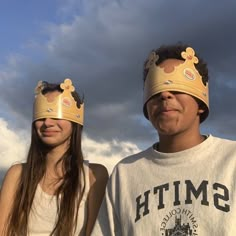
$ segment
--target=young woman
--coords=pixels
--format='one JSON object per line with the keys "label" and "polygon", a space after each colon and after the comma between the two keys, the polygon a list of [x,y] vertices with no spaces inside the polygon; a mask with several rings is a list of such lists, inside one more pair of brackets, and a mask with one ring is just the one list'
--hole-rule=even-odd
{"label": "young woman", "polygon": [[86,161],[84,161],[81,146],[81,138],[83,125],[84,103],[74,89],[70,79],[65,79],[64,83],[58,84],[39,83],[36,89],[36,94],[34,106],[31,143],[26,163],[22,164],[16,164],[9,169],[5,177],[0,194],[0,236],[31,236],[35,235],[40,236],[53,235],[58,236],[89,235],[92,229],[103,197],[108,176],[106,168],[98,164],[90,164]]}

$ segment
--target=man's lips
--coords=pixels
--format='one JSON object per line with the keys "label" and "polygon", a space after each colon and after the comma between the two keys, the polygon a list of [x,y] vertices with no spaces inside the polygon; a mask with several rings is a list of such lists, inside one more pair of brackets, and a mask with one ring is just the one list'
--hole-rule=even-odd
{"label": "man's lips", "polygon": [[172,113],[178,111],[177,109],[173,108],[162,108],[158,110],[158,114],[167,114]]}

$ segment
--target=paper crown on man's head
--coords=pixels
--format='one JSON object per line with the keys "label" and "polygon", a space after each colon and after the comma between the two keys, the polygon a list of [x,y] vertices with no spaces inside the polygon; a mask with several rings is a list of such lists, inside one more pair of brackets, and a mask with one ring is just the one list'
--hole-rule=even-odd
{"label": "paper crown on man's head", "polygon": [[40,119],[47,118],[63,119],[67,120],[83,125],[84,121],[84,103],[78,104],[77,103],[72,94],[75,90],[71,80],[68,78],[66,78],[63,83],[59,84],[62,91],[59,95],[55,97],[53,101],[49,102],[46,96],[42,92],[47,86],[45,82],[39,81],[37,86],[35,89],[35,96],[33,116],[33,121]]}
{"label": "paper crown on man's head", "polygon": [[[205,120],[208,115],[209,111],[209,101],[208,82],[204,83],[201,76],[196,68],[194,64],[197,64],[199,60],[195,55],[195,51],[191,47],[187,47],[186,50],[181,53],[181,57],[184,59],[182,63],[176,66],[173,71],[169,73],[165,72],[165,68],[163,68],[156,64],[159,58],[155,51],[152,51],[145,66],[148,71],[144,84],[144,104],[143,109],[145,117],[148,119],[148,113],[147,115],[146,105],[150,98],[155,95],[162,92],[167,91],[173,91],[182,92],[191,95],[196,98],[203,102],[206,106],[206,111],[202,114],[201,121]],[[168,59],[173,59],[172,57]]]}

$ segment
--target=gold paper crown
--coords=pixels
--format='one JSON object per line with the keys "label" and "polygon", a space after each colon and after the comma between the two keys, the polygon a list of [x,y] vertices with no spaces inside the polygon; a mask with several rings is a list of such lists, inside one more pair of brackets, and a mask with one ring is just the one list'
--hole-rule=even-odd
{"label": "gold paper crown", "polygon": [[206,85],[203,83],[202,78],[194,64],[197,64],[199,60],[195,55],[195,51],[189,46],[186,50],[181,53],[181,58],[185,59],[182,64],[176,66],[172,72],[167,73],[163,70],[166,68],[162,68],[156,64],[159,57],[154,51],[150,54],[147,62],[144,68],[148,69],[148,73],[144,85],[144,114],[148,119],[146,108],[146,104],[149,99],[153,96],[161,92],[166,91],[176,91],[186,93],[191,95],[201,100],[207,107],[207,111],[203,113],[202,121],[207,117],[209,109],[209,101],[208,86],[208,82],[206,82]]}
{"label": "gold paper crown", "polygon": [[48,101],[46,95],[45,97],[42,93],[43,88],[44,90],[44,83],[40,80],[35,90],[35,99],[34,106],[33,121],[40,119],[46,118],[50,118],[63,119],[67,120],[83,125],[84,121],[84,103],[80,104],[79,103],[80,108],[77,107],[77,103],[71,93],[71,92],[75,91],[75,89],[73,85],[71,80],[67,78],[63,81],[65,82],[60,84],[60,88],[64,91],[59,95],[51,102]]}

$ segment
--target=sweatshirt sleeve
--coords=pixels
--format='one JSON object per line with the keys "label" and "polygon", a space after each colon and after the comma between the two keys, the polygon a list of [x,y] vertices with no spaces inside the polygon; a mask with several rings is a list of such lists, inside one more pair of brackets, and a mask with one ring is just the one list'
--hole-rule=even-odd
{"label": "sweatshirt sleeve", "polygon": [[118,218],[119,212],[119,191],[115,191],[120,188],[116,185],[120,182],[116,180],[115,179],[115,175],[113,171],[113,175],[110,178],[107,185],[105,195],[101,206],[99,212],[93,231],[91,235],[94,236],[121,236],[121,229],[119,217]]}

